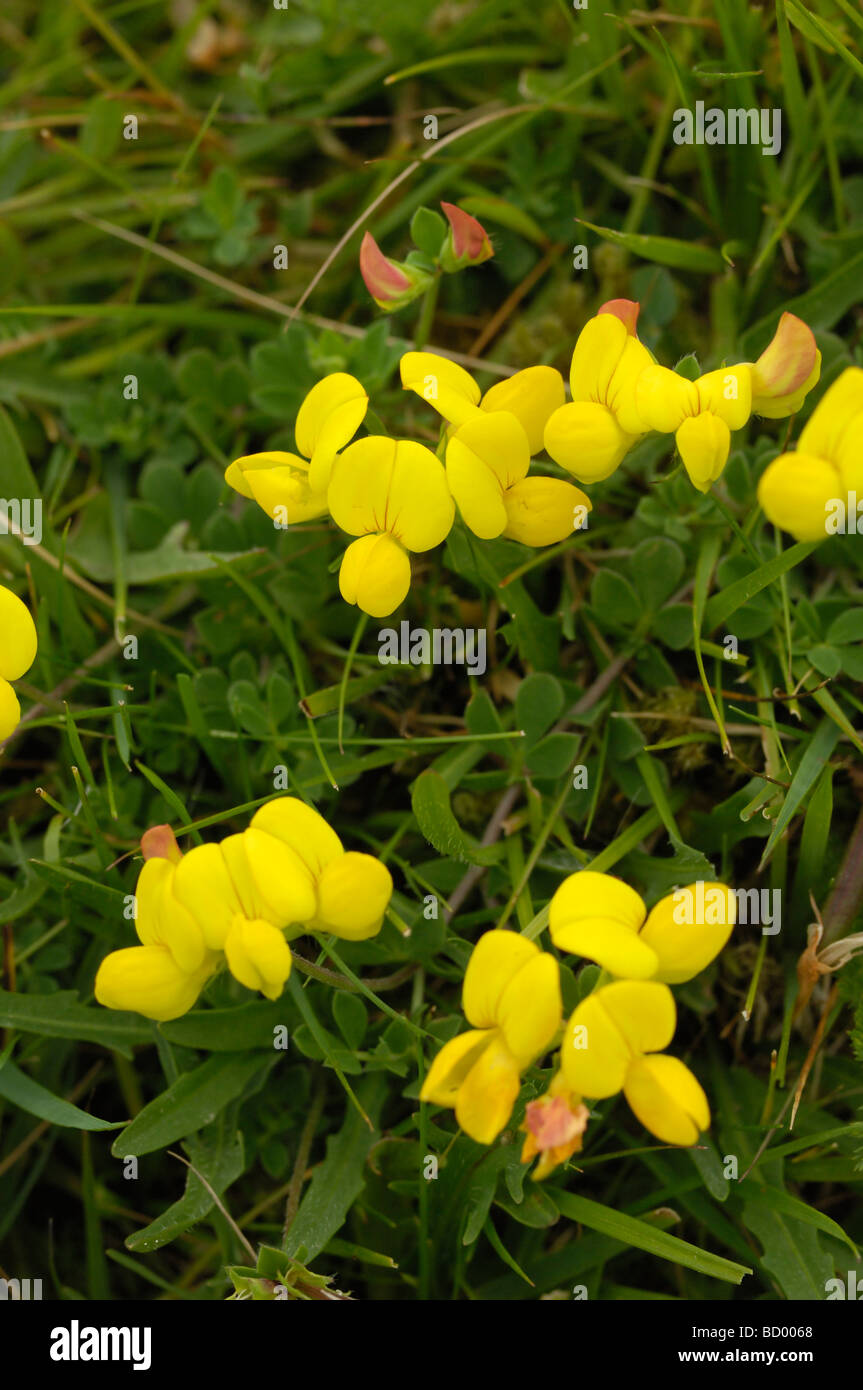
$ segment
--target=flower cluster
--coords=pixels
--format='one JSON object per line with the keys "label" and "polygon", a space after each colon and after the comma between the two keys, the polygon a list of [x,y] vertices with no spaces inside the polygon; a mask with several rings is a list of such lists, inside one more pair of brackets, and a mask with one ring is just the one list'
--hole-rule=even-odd
{"label": "flower cluster", "polygon": [[364,853],[345,851],[337,835],[315,810],[296,798],[284,797],[268,802],[254,814],[249,828],[216,844],[203,844],[182,855],[169,827],[156,827],[141,839],[145,861],[136,886],[136,930],[141,944],[110,953],[100,965],[95,986],[97,1001],[109,1008],[136,1011],[159,1022],[176,1018],[192,1007],[207,980],[225,963],[237,981],[273,1000],[279,997],[291,971],[291,954],[287,941],[307,932],[322,932],[353,941],[368,939],[379,931],[393,890],[391,875],[381,860]]}
{"label": "flower cluster", "polygon": [[526,1106],[523,1162],[540,1157],[533,1177],[541,1179],[580,1148],[589,1116],[585,1100],[606,1099],[622,1091],[638,1119],[663,1142],[691,1146],[710,1123],[709,1105],[698,1081],[680,1060],[665,1053],[676,1028],[676,1007],[670,985],[688,981],[708,965],[727,943],[735,922],[736,900],[730,889],[717,883],[700,895],[691,887],[666,896],[649,913],[641,897],[625,883],[610,875],[584,870],[565,879],[549,906],[549,929],[554,946],[604,967],[593,991],[580,1000],[564,1027],[557,958],[514,932],[494,929],[481,937],[471,956],[464,979],[463,1008],[472,1030],[452,1038],[435,1058],[421,1090],[421,1100],[454,1108],[459,1125],[478,1142],[490,1144],[507,1124],[519,1093],[521,1074],[556,1043],[561,1044],[556,1069],[546,1093]]}
{"label": "flower cluster", "polygon": [[27,672],[35,659],[37,651],[37,633],[31,614],[20,598],[4,587],[0,585],[0,742],[10,736],[20,722],[21,714],[19,702],[10,682],[20,678]]}
{"label": "flower cluster", "polygon": [[[458,511],[464,524],[480,541],[504,537],[535,547],[558,543],[584,525],[592,503],[583,491],[565,479],[531,471],[532,460],[542,452],[582,484],[608,479],[637,442],[651,431],[671,434],[694,487],[705,493],[720,476],[729,456],[732,432],[742,429],[754,412],[776,418],[794,413],[820,375],[820,355],[810,328],[791,314],[783,314],[772,342],[756,362],[726,366],[691,379],[658,363],[637,336],[638,303],[619,299],[603,305],[580,333],[571,360],[569,402],[560,373],[544,364],[526,368],[483,392],[469,373],[450,359],[429,351],[408,351],[399,363],[402,386],[430,405],[443,420],[438,453],[417,442],[374,433],[355,440],[368,410],[368,396],[358,379],[339,371],[317,383],[303,401],[295,425],[296,453],[268,452],[241,457],[227,468],[225,479],[238,493],[257,502],[279,527],[329,516],[353,540],[344,553],[338,579],[343,598],[374,618],[388,616],[405,600],[411,581],[410,553],[427,552],[446,540]],[[783,455],[765,474],[760,495],[767,514],[784,525],[805,507],[785,497],[785,477],[805,478],[791,495],[835,486],[835,479],[851,473],[850,453],[863,421],[858,369],[840,398],[829,393],[821,408],[830,422],[838,409],[857,414],[844,439],[822,437],[814,416],[796,455]]]}

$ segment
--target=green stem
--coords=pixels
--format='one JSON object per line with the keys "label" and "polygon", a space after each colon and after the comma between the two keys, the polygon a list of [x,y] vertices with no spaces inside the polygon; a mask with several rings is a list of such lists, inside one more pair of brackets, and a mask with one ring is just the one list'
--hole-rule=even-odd
{"label": "green stem", "polygon": [[415,350],[419,351],[424,348],[430,337],[440,287],[441,273],[438,272],[424,295],[414,335],[414,342]]}

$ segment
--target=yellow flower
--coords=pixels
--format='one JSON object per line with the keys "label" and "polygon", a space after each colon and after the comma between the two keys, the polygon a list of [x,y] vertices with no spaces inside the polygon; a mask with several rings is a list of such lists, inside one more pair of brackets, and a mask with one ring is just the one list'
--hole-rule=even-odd
{"label": "yellow flower", "polygon": [[546,1093],[526,1106],[525,1120],[521,1128],[526,1135],[520,1160],[525,1164],[540,1155],[532,1176],[535,1181],[541,1181],[582,1147],[584,1133],[589,1119],[589,1111],[577,1094],[573,1093],[562,1072],[557,1070]]}
{"label": "yellow flower", "polygon": [[567,1083],[578,1094],[601,1100],[622,1091],[640,1122],[663,1142],[685,1146],[693,1145],[710,1123],[709,1105],[699,1082],[679,1059],[659,1054],[672,1040],[676,1022],[676,1009],[670,989],[660,982],[617,981],[593,992],[578,1005],[567,1025],[561,1050],[562,1070]]}
{"label": "yellow flower", "polygon": [[517,416],[505,410],[478,411],[451,434],[446,451],[446,474],[450,489],[468,528],[481,539],[490,539],[503,535],[529,545],[548,545],[563,539],[574,531],[576,506],[589,511],[592,505],[585,494],[564,480],[544,477],[527,478],[531,453],[528,438]]}
{"label": "yellow flower", "polygon": [[564,401],[564,388],[561,376],[555,369],[540,365],[525,369],[494,385],[482,396],[478,385],[467,371],[447,358],[431,352],[408,352],[400,360],[400,371],[403,388],[414,392],[429,403],[451,426],[458,427],[475,418],[480,411],[494,413],[502,411],[515,416],[527,436],[529,457],[541,452],[546,421]]}
{"label": "yellow flower", "polygon": [[799,541],[818,541],[836,530],[829,523],[838,506],[844,508],[850,492],[863,496],[863,368],[852,367],[846,369],[825,394],[802,431],[796,450],[781,455],[770,463],[759,481],[758,500],[769,520],[791,534]]}
{"label": "yellow flower", "polygon": [[569,876],[556,891],[549,906],[549,924],[552,940],[558,949],[593,960],[614,976],[635,980],[656,980],[675,985],[692,979],[716,957],[728,941],[736,919],[736,901],[730,889],[719,883],[695,883],[666,896],[649,912],[638,893],[615,876],[585,870]]}
{"label": "yellow flower", "polygon": [[505,930],[492,930],[479,939],[469,961],[463,985],[463,1009],[472,1029],[449,1041],[434,1060],[421,1090],[420,1099],[441,1106],[454,1107],[459,1126],[478,1143],[490,1144],[507,1123],[520,1088],[520,1074],[550,1046],[561,1025],[562,1010],[557,960],[521,935]]}
{"label": "yellow flower", "polygon": [[0,743],[11,735],[20,721],[21,714],[19,702],[10,682],[23,676],[29,669],[35,659],[37,651],[37,635],[35,625],[29,611],[20,598],[4,587],[0,585]]}
{"label": "yellow flower", "polygon": [[[337,835],[314,809],[292,797],[273,799],[257,811],[248,829],[217,844],[200,845],[180,856],[164,827],[148,832],[143,841],[146,858],[136,889],[136,930],[143,947],[109,954],[96,976],[96,998],[111,1007],[133,1009],[155,1018],[175,1017],[177,1001],[187,1001],[176,1012],[184,1013],[224,958],[237,981],[274,999],[280,996],[291,970],[291,953],[286,941],[308,931],[326,932],[348,940],[363,940],[378,933],[394,887],[388,869],[372,855],[345,851]],[[132,966],[135,950],[145,950],[150,964],[144,996],[136,988]]]}
{"label": "yellow flower", "polygon": [[640,376],[653,362],[650,354],[627,324],[613,312],[607,311],[598,314],[586,323],[575,345],[570,368],[571,401],[560,406],[549,418],[544,433],[545,447],[551,457],[581,482],[601,481],[611,475],[644,432],[645,428],[635,405],[635,387]]}
{"label": "yellow flower", "polygon": [[133,1011],[160,1022],[170,1021],[187,1012],[194,1004],[210,972],[206,967],[190,973],[182,970],[167,947],[162,945],[142,945],[112,952],[102,961],[96,979],[96,996],[99,1003],[110,1009]]}
{"label": "yellow flower", "polygon": [[752,367],[752,412],[767,418],[784,418],[795,413],[800,409],[807,394],[817,383],[820,376],[821,356],[811,329],[801,320],[791,313],[783,312],[773,339]]}
{"label": "yellow flower", "polygon": [[254,499],[273,520],[283,525],[296,524],[327,515],[327,490],[334,461],[338,453],[352,439],[364,418],[368,407],[368,397],[360,382],[347,373],[333,373],[324,378],[311,389],[300,406],[295,425],[295,441],[300,456],[286,452],[270,451],[241,457],[230,464],[224,476],[228,484],[244,497]]}
{"label": "yellow flower", "polygon": [[749,419],[752,408],[752,369],[746,364],[723,368],[703,375],[693,382],[662,366],[651,364],[639,377],[636,390],[636,405],[646,428],[664,433],[674,432],[678,450],[691,481],[699,491],[706,492],[722,473],[729,455],[732,431],[741,429]]}
{"label": "yellow flower", "polygon": [[441,543],[450,531],[455,511],[442,464],[428,448],[414,442],[371,436],[352,444],[338,458],[329,487],[329,506],[332,517],[344,532],[360,538],[349,546],[343,558],[339,578],[341,596],[375,618],[389,615],[404,601],[410,587],[409,551],[424,552]]}

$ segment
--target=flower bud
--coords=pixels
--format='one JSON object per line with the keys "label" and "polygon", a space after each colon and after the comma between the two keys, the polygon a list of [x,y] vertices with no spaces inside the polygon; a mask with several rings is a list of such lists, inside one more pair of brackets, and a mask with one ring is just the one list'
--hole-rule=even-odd
{"label": "flower bud", "polygon": [[486,232],[478,220],[458,207],[442,201],[441,206],[448,221],[450,229],[439,257],[439,262],[443,271],[456,272],[468,266],[476,266],[493,257],[494,251]]}
{"label": "flower bud", "polygon": [[605,302],[597,311],[597,315],[610,314],[619,319],[625,326],[629,335],[637,338],[637,322],[641,306],[638,302],[625,299],[616,299]]}
{"label": "flower bud", "polygon": [[164,824],[147,829],[141,837],[141,847],[144,861],[155,858],[166,859],[175,864],[180,862],[182,854],[173,831],[169,825]]}
{"label": "flower bud", "polygon": [[821,354],[817,347],[814,335],[808,325],[791,313],[783,312],[773,339],[752,367],[752,408],[755,413],[768,418],[784,418],[798,411],[810,389],[816,384],[820,376]]}
{"label": "flower bud", "polygon": [[366,286],[378,306],[388,312],[392,312],[410,303],[425,291],[432,282],[432,276],[426,271],[406,263],[397,262],[384,256],[371,234],[367,230],[361,243],[359,259],[360,270]]}

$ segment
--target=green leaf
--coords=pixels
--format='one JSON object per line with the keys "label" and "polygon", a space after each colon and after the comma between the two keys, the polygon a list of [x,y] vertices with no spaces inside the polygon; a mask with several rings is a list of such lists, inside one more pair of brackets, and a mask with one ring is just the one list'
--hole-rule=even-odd
{"label": "green leaf", "polygon": [[637,593],[629,581],[621,574],[613,570],[605,568],[600,570],[592,582],[590,594],[591,606],[603,623],[622,628],[629,628],[635,626],[642,614],[642,606]]}
{"label": "green leaf", "polygon": [[243,1137],[240,1132],[231,1132],[226,1125],[218,1125],[212,1132],[206,1131],[184,1145],[190,1161],[206,1181],[206,1185],[197,1174],[188,1168],[184,1195],[173,1203],[152,1222],[126,1239],[125,1245],[131,1251],[153,1251],[167,1244],[208,1214],[215,1204],[212,1192],[220,1196],[242,1173],[245,1167]]}
{"label": "green leaf", "polygon": [[838,741],[840,729],[829,719],[823,719],[808,743],[797,767],[779,813],[773,825],[760,862],[760,868],[767,862],[778,839],[783,834],[804,798],[820,775],[824,766],[828,761]]}
{"label": "green leaf", "polygon": [[284,998],[272,1002],[257,1001],[229,1008],[191,1011],[178,1019],[159,1025],[159,1030],[169,1042],[187,1047],[218,1052],[235,1052],[272,1048],[274,1044],[274,1029],[279,1026],[287,1026],[288,1008]]}
{"label": "green leaf", "polygon": [[410,226],[411,237],[418,249],[434,260],[440,252],[447,233],[447,222],[440,214],[426,207],[420,207],[414,214]]}
{"label": "green leaf", "polygon": [[194,1070],[183,1074],[159,1096],[144,1107],[116,1139],[112,1148],[114,1157],[140,1156],[163,1148],[211,1123],[228,1104],[240,1096],[254,1075],[264,1067],[271,1067],[278,1058],[237,1053],[216,1054]]}
{"label": "green leaf", "polygon": [[84,1006],[79,1003],[75,991],[63,991],[46,995],[26,995],[0,990],[0,1028],[11,1028],[44,1036],[69,1038],[84,1042],[100,1044],[130,1058],[133,1054],[133,1047],[153,1042],[153,1027],[134,1014]]}
{"label": "green leaf", "polygon": [[95,1117],[56,1095],[21,1071],[8,1060],[0,1064],[0,1096],[28,1113],[57,1126],[87,1131],[101,1131],[122,1128],[124,1121],[109,1122]]}
{"label": "green leaf", "polygon": [[807,558],[817,547],[818,542],[801,542],[780,553],[713,596],[705,605],[704,620],[704,629],[711,632],[725,622],[729,616],[777,578]]}
{"label": "green leaf", "polygon": [[536,673],[528,676],[520,684],[516,695],[515,708],[517,726],[525,733],[528,748],[534,745],[554,723],[563,711],[565,697],[562,685],[555,677],[546,673]]}
{"label": "green leaf", "polygon": [[450,793],[444,778],[433,769],[426,769],[416,778],[411,791],[412,808],[421,832],[427,840],[441,855],[454,857],[458,862],[487,865],[497,861],[502,853],[500,846],[481,847],[467,837],[457,822],[450,805]]}
{"label": "green leaf", "polygon": [[806,1225],[754,1200],[745,1202],[743,1209],[743,1225],[757,1237],[763,1248],[762,1264],[773,1275],[786,1298],[797,1301],[820,1301],[824,1299],[826,1282],[833,1274],[833,1261],[820,1246],[817,1232],[810,1225]]}
{"label": "green leaf", "polygon": [[[300,1257],[308,1264],[316,1258],[343,1224],[351,1208],[365,1186],[365,1166],[369,1151],[378,1137],[377,1128],[371,1129],[359,1113],[350,1107],[339,1133],[328,1138],[325,1159],[316,1169],[288,1234],[285,1249],[290,1256],[298,1256],[301,1248],[306,1252]],[[386,1079],[382,1073],[366,1079],[358,1089],[358,1098],[372,1122],[376,1125],[386,1092]]]}
{"label": "green leaf", "polygon": [[659,610],[679,586],[684,572],[686,563],[683,551],[677,543],[665,537],[653,537],[643,541],[636,547],[630,562],[630,571],[644,606],[652,612]]}
{"label": "green leaf", "polygon": [[568,1193],[555,1193],[555,1199],[562,1214],[572,1220],[635,1248],[708,1276],[739,1285],[745,1275],[753,1273],[750,1268],[716,1255],[679,1238],[658,1230],[641,1220],[586,1198]]}
{"label": "green leaf", "polygon": [[644,259],[666,266],[710,274],[720,273],[725,270],[725,262],[718,250],[693,242],[662,236],[625,232],[596,225],[580,218],[576,220],[608,241],[621,246]]}
{"label": "green leaf", "polygon": [[814,1227],[848,1246],[855,1258],[859,1259],[858,1247],[838,1223],[828,1216],[795,1197],[782,1188],[768,1186],[754,1187],[747,1183],[747,1205],[760,1204],[781,1215],[789,1216],[803,1223]]}
{"label": "green leaf", "polygon": [[332,999],[332,1013],[337,1026],[348,1047],[355,1051],[361,1047],[368,1023],[367,1011],[362,999],[343,990],[334,991]]}

